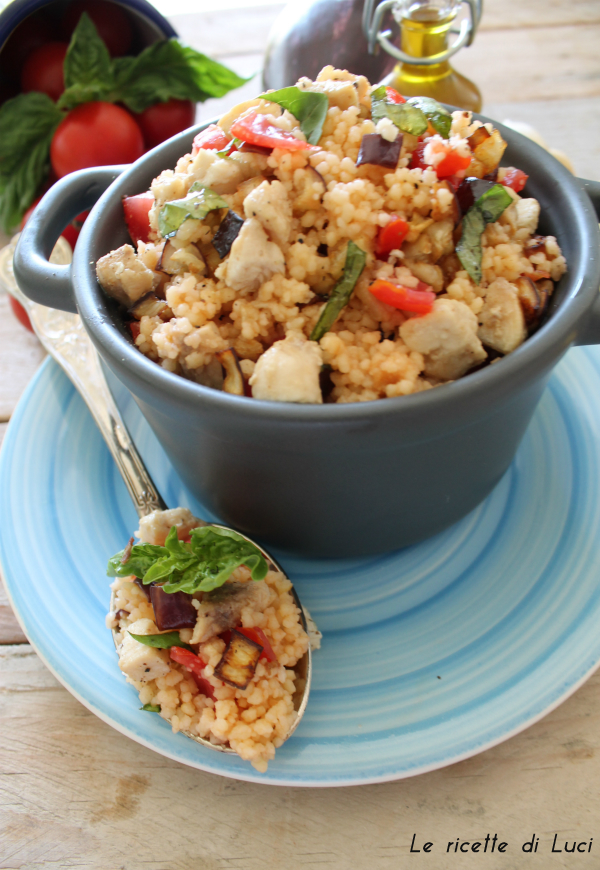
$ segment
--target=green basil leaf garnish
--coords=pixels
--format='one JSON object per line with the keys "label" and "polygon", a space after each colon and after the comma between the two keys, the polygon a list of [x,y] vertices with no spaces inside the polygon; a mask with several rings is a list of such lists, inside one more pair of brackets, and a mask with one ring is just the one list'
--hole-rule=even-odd
{"label": "green basil leaf garnish", "polygon": [[146,635],[140,635],[128,632],[132,638],[146,646],[161,649],[170,649],[171,647],[178,646],[193,651],[191,646],[181,641],[178,631],[173,631],[160,634]]}
{"label": "green basil leaf garnish", "polygon": [[419,136],[427,130],[428,122],[427,118],[421,109],[414,106],[408,102],[399,104],[388,102],[386,96],[386,88],[382,84],[371,93],[371,109],[372,119],[375,124],[383,118],[388,118],[401,130],[412,135]]}
{"label": "green basil leaf garnish", "polygon": [[452,116],[443,106],[434,99],[429,97],[414,97],[407,99],[408,104],[420,110],[425,116],[440,136],[445,139],[449,138],[452,121]]}
{"label": "green basil leaf garnish", "polygon": [[139,709],[144,711],[151,712],[160,713],[161,709],[160,705],[146,704]]}
{"label": "green basil leaf garnish", "polygon": [[[124,550],[109,559],[108,576],[128,576],[134,574],[146,584],[161,581],[163,590],[168,593],[182,591],[192,594],[199,591],[210,591],[223,585],[237,567],[244,565],[249,568],[253,580],[259,581],[265,578],[269,570],[267,561],[257,547],[232,530],[208,526],[191,530],[189,543],[178,540],[176,527],[172,527],[163,547],[146,544],[134,545],[127,561],[122,563]],[[145,636],[165,639],[169,634]],[[175,642],[169,645],[186,645]]]}
{"label": "green basil leaf garnish", "polygon": [[269,93],[264,93],[259,96],[262,99],[277,103],[283,108],[289,111],[300,123],[300,129],[305,135],[309,144],[316,145],[320,138],[329,106],[327,94],[302,90],[294,85]]}
{"label": "green basil leaf garnish", "polygon": [[112,64],[110,55],[94,24],[86,13],[83,13],[72,36],[64,63],[64,72],[65,90],[57,102],[59,108],[71,109],[84,102],[103,100],[109,97],[114,85]]}
{"label": "green basil leaf garnish", "polygon": [[481,264],[482,260],[482,252],[481,237],[486,225],[497,221],[506,208],[512,203],[513,199],[504,186],[500,184],[496,184],[483,194],[468,210],[462,221],[462,236],[456,247],[456,253],[465,270],[476,284],[480,283],[482,276]]}
{"label": "green basil leaf garnish", "polygon": [[229,207],[227,202],[210,188],[206,187],[199,182],[195,182],[191,187],[186,197],[166,203],[159,212],[158,225],[159,231],[162,237],[167,239],[173,237],[184,222],[189,218],[203,220],[211,210]]}
{"label": "green basil leaf garnish", "polygon": [[319,341],[331,328],[342,310],[348,303],[357,282],[364,268],[366,261],[366,253],[353,242],[349,241],[347,246],[346,257],[342,278],[336,284],[310,336],[310,340]]}
{"label": "green basil leaf garnish", "polygon": [[43,93],[30,92],[6,101],[0,108],[0,227],[9,233],[18,227],[24,213],[30,206],[49,171],[50,166],[49,153],[52,137],[63,116],[52,100]]}

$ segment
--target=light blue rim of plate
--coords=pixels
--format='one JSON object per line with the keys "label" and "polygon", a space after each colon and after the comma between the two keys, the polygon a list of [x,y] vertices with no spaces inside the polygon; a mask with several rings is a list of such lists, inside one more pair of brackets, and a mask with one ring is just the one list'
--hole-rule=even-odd
{"label": "light blue rim of plate", "polygon": [[[383,782],[434,770],[485,750],[531,725],[571,695],[600,664],[600,462],[600,348],[570,350],[555,372],[509,471],[486,501],[458,524],[424,543],[387,555],[362,560],[308,561],[276,553],[324,634],[322,649],[314,655],[314,681],[308,711],[293,737],[280,749],[265,775],[238,758],[213,752],[172,731],[159,716],[140,711],[136,692],[124,682],[104,619],[111,593],[104,572],[107,557],[122,547],[138,521],[113,462],[81,399],[56,364],[48,360],[25,392],[9,426],[0,457],[0,558],[10,599],[25,632],[45,664],[75,697],[112,727],[161,754],[198,769],[243,780],[289,786],[338,786]],[[182,504],[212,520],[179,480],[130,395],[113,379],[113,390],[132,434],[161,492],[171,506]]]}

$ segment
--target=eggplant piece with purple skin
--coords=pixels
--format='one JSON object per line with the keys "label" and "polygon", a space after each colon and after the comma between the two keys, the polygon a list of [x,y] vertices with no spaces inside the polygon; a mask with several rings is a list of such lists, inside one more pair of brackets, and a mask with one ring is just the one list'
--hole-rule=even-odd
{"label": "eggplant piece with purple skin", "polygon": [[228,644],[223,655],[214,672],[216,676],[224,682],[239,689],[245,689],[254,675],[258,661],[264,648],[234,629]]}
{"label": "eggplant piece with purple skin", "polygon": [[185,628],[193,628],[196,623],[198,613],[192,602],[192,596],[183,592],[166,593],[160,585],[152,585],[149,590],[150,598],[154,611],[156,624],[159,631],[168,631]]}
{"label": "eggplant piece with purple skin", "polygon": [[393,142],[388,141],[381,135],[375,133],[363,135],[358,156],[356,163],[357,167],[363,164],[367,164],[378,165],[387,168],[396,168],[400,157],[403,136],[399,133]]}
{"label": "eggplant piece with purple skin", "polygon": [[467,177],[461,182],[456,191],[456,197],[463,214],[464,215],[482,195],[495,186],[496,182],[486,179],[482,179],[475,177]]}
{"label": "eggplant piece with purple skin", "polygon": [[212,241],[213,246],[216,250],[222,260],[228,254],[244,223],[243,219],[230,209],[222,222]]}

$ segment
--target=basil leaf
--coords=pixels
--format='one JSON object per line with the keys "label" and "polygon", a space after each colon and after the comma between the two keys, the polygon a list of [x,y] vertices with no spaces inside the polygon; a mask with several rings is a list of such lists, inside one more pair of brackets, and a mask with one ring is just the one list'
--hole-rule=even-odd
{"label": "basil leaf", "polygon": [[214,97],[218,98],[248,81],[223,65],[192,49],[182,45],[175,39],[156,42],[149,46],[136,57],[117,58],[113,62],[115,85],[115,101],[123,102],[132,112],[142,112],[151,105],[174,98],[201,102]]}
{"label": "basil leaf", "polygon": [[424,113],[418,108],[408,103],[395,104],[387,101],[385,86],[380,86],[371,93],[371,109],[372,119],[375,124],[383,118],[388,118],[401,130],[412,135],[419,136],[427,130],[428,122]]}
{"label": "basil leaf", "polygon": [[420,110],[425,116],[439,135],[445,139],[449,138],[452,121],[452,116],[443,106],[434,99],[429,97],[412,97],[407,100],[408,104]]}
{"label": "basil leaf", "polygon": [[318,341],[330,330],[341,311],[348,303],[357,282],[364,268],[366,261],[366,253],[356,245],[353,241],[349,241],[347,247],[346,258],[342,277],[335,286],[310,336],[310,340]]}
{"label": "basil leaf", "polygon": [[161,709],[160,705],[146,704],[139,709],[144,711],[151,712],[160,713]]}
{"label": "basil leaf", "polygon": [[40,186],[49,173],[49,151],[52,137],[63,116],[53,101],[43,93],[31,92],[9,100],[0,107],[0,226],[8,233],[18,226],[24,213],[31,204]]}
{"label": "basil leaf", "polygon": [[84,11],[72,36],[64,63],[65,90],[58,101],[58,107],[70,109],[84,102],[106,99],[111,93],[113,82],[113,73],[110,55],[94,24]]}
{"label": "basil leaf", "polygon": [[180,646],[193,652],[193,648],[188,644],[182,642],[178,631],[173,631],[160,634],[140,635],[128,632],[132,638],[146,646],[161,649],[169,649],[175,646]]}
{"label": "basil leaf", "polygon": [[201,220],[212,210],[229,207],[225,200],[209,188],[196,181],[191,187],[188,195],[184,198],[166,203],[159,212],[158,225],[160,235],[167,239],[173,237],[186,219],[191,218]]}
{"label": "basil leaf", "polygon": [[150,544],[144,543],[133,546],[128,560],[124,564],[122,561],[124,549],[112,557],[108,562],[107,575],[113,577],[117,576],[121,577],[134,575],[139,579],[143,579],[148,570],[160,559],[168,555],[168,551],[163,547]]}
{"label": "basil leaf", "polygon": [[485,228],[486,224],[495,222],[512,202],[512,198],[503,185],[496,184],[479,197],[463,218],[461,239],[456,246],[456,253],[465,270],[476,284],[480,283],[482,276],[481,262],[482,258],[481,236]]}
{"label": "basil leaf", "polygon": [[274,102],[290,112],[300,123],[300,129],[306,136],[308,142],[313,145],[318,144],[329,106],[327,94],[301,90],[295,86],[291,86],[269,93],[260,94],[259,98]]}

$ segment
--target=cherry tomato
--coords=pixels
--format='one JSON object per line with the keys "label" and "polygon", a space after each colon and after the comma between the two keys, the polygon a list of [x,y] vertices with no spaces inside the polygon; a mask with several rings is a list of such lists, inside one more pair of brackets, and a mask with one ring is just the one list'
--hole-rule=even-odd
{"label": "cherry tomato", "polygon": [[467,169],[471,161],[471,156],[462,156],[455,151],[451,150],[435,168],[438,178],[444,178],[455,175],[461,171]]}
{"label": "cherry tomato", "polygon": [[407,102],[405,98],[395,89],[386,85],[386,97],[387,101],[392,103],[399,104]]}
{"label": "cherry tomato", "polygon": [[25,63],[21,76],[21,88],[23,92],[37,91],[45,93],[54,101],[58,100],[64,89],[64,81],[63,66],[68,47],[68,43],[58,42],[51,42],[40,47],[30,55]]}
{"label": "cherry tomato", "polygon": [[518,193],[522,191],[527,181],[529,176],[521,170],[510,166],[505,173],[501,183],[505,186],[510,188]]}
{"label": "cherry tomato", "polygon": [[86,167],[107,165],[133,162],[144,153],[143,137],[139,127],[131,115],[124,109],[114,104],[103,102],[89,102],[81,105],[72,110],[58,127],[52,140],[50,154],[52,167],[59,178],[69,173]]}
{"label": "cherry tomato", "polygon": [[[206,149],[223,150],[232,141],[219,126],[215,124],[211,124],[207,128],[196,135],[193,142],[192,154],[196,154],[202,149]],[[231,150],[236,150],[235,147]]]}
{"label": "cherry tomato", "polygon": [[100,37],[105,43],[112,57],[122,56],[127,53],[131,45],[132,39],[132,29],[128,17],[118,3],[108,2],[104,0],[77,0],[68,7],[62,21],[63,35],[69,40],[76,27],[83,12],[87,13],[97,28]]}
{"label": "cherry tomato", "polygon": [[272,149],[277,148],[288,150],[304,150],[312,148],[308,143],[297,138],[290,133],[279,128],[270,122],[266,116],[253,111],[247,115],[238,119],[232,124],[230,131],[232,135],[250,144]]}
{"label": "cherry tomato", "polygon": [[20,303],[9,294],[9,302],[14,315],[21,324],[30,331],[33,332],[30,320],[26,311]]}
{"label": "cherry tomato", "polygon": [[378,279],[369,287],[369,291],[380,301],[400,310],[422,314],[426,314],[432,311],[436,295],[429,286],[420,281],[416,289],[406,287],[384,280]]}
{"label": "cherry tomato", "polygon": [[409,224],[404,220],[394,216],[391,221],[385,226],[380,229],[377,241],[376,251],[377,257],[387,256],[392,250],[399,249],[401,245],[404,241],[409,231]]}
{"label": "cherry tomato", "polygon": [[123,197],[123,207],[125,219],[129,233],[133,242],[137,245],[138,241],[148,242],[150,232],[149,215],[149,211],[154,204],[154,197],[150,192],[129,197]]}
{"label": "cherry tomato", "polygon": [[142,131],[147,148],[152,148],[182,131],[193,125],[195,117],[195,104],[190,100],[171,99],[171,100],[151,106],[143,112],[134,116]]}
{"label": "cherry tomato", "polygon": [[24,64],[30,54],[43,45],[50,41],[58,38],[54,29],[54,23],[47,13],[42,12],[28,16],[22,23],[17,26],[5,43],[0,54],[0,68],[4,77],[18,81]]}

